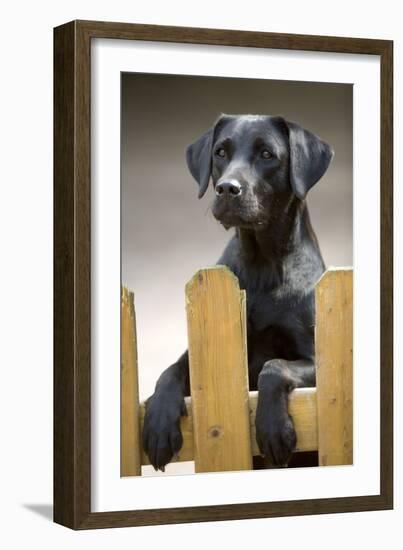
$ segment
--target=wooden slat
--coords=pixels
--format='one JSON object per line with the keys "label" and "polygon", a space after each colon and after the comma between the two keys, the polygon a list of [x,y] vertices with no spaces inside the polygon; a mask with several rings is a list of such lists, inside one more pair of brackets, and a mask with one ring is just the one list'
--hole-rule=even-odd
{"label": "wooden slat", "polygon": [[138,384],[137,363],[136,333],[134,303],[134,295],[125,288],[122,288],[121,313],[121,473],[121,477],[141,475],[141,457]]}
{"label": "wooden slat", "polygon": [[252,455],[250,441],[250,427],[248,401],[248,386],[245,314],[245,293],[240,291],[238,280],[229,269],[223,266],[200,270],[186,286],[186,301],[187,311],[191,393],[192,394],[195,472],[204,472],[240,470],[252,470]]}
{"label": "wooden slat", "polygon": [[352,464],[353,458],[353,424],[352,407],[353,385],[352,367],[353,359],[353,273],[351,269],[330,269],[322,277],[316,287],[316,330],[315,337],[317,372],[318,441],[320,465],[343,465]]}
{"label": "wooden slat", "polygon": [[[289,402],[289,409],[290,413],[293,418],[297,435],[297,447],[296,452],[317,450],[318,446],[316,408],[316,388],[295,389],[290,395]],[[181,419],[181,427],[184,443],[178,455],[173,458],[172,462],[194,461],[192,401],[189,397],[185,399],[187,408],[188,416]],[[255,419],[257,403],[257,391],[249,392],[249,410],[251,445],[253,456],[258,456],[260,453],[255,437]],[[150,463],[146,454],[142,451],[141,461],[143,465],[149,465]],[[142,402],[140,409],[141,426],[143,426],[145,406]]]}

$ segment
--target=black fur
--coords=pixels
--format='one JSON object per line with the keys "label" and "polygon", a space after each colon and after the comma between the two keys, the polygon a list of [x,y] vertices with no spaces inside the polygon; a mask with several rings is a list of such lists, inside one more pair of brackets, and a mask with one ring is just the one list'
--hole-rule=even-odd
{"label": "black fur", "polygon": [[[315,386],[314,345],[314,287],[325,268],[316,237],[312,229],[305,199],[307,192],[325,174],[333,154],[331,148],[314,134],[280,117],[246,115],[238,116],[223,115],[210,130],[188,147],[186,156],[189,169],[199,185],[199,197],[203,196],[211,179],[216,192],[212,213],[226,228],[235,227],[235,233],[217,263],[228,266],[237,276],[247,295],[249,389],[259,391],[256,419],[256,437],[261,452],[272,465],[282,466],[287,464],[296,445],[296,437],[292,419],[288,413],[288,395],[295,387]],[[143,445],[154,467],[162,470],[183,444],[179,426],[180,416],[185,413],[184,397],[189,394],[188,356],[186,352],[159,377],[154,394],[147,400],[143,434]]]}

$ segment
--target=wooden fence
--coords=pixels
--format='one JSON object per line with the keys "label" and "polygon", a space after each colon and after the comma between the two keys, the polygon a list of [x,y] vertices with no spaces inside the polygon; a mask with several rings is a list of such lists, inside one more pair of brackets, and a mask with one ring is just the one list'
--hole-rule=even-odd
{"label": "wooden fence", "polygon": [[[180,420],[184,443],[175,461],[194,461],[196,472],[243,470],[252,469],[252,457],[260,453],[255,438],[255,417],[258,392],[249,392],[247,368],[246,319],[246,293],[240,290],[237,278],[226,267],[217,266],[199,271],[186,286],[186,302],[188,329],[191,397],[185,399],[188,415]],[[320,465],[352,464],[352,369],[353,309],[352,286],[353,273],[351,269],[329,269],[316,285],[316,318],[315,339],[317,374],[316,388],[295,389],[290,395],[289,408],[297,434],[296,452],[318,450]],[[138,391],[136,337],[133,294],[123,287],[121,313],[122,317],[121,412],[121,476],[141,475],[141,466],[150,463],[141,446],[141,432],[144,415],[144,404],[139,404]]]}

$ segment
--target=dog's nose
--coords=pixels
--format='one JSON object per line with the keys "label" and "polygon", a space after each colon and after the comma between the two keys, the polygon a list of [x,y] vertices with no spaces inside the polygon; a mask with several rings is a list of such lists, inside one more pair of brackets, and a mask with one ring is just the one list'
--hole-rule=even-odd
{"label": "dog's nose", "polygon": [[226,181],[223,181],[217,184],[215,189],[216,195],[220,196],[221,195],[229,195],[236,196],[240,194],[241,192],[241,187],[239,183],[235,180],[230,180]]}

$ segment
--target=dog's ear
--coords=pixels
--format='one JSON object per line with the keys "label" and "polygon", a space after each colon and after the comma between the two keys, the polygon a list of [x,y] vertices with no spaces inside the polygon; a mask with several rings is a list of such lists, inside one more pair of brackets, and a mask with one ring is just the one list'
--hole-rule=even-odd
{"label": "dog's ear", "polygon": [[213,127],[202,135],[197,141],[187,147],[186,152],[186,158],[188,167],[193,177],[199,183],[199,198],[203,197],[207,189],[210,180],[212,165],[212,147],[213,143],[214,127]]}
{"label": "dog's ear", "polygon": [[331,147],[317,136],[295,123],[286,121],[285,122],[288,128],[289,138],[290,160],[290,181],[294,193],[299,199],[304,199],[309,190],[325,173],[330,163],[334,153]]}

